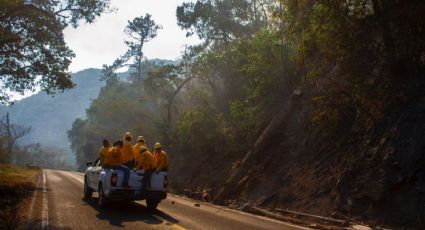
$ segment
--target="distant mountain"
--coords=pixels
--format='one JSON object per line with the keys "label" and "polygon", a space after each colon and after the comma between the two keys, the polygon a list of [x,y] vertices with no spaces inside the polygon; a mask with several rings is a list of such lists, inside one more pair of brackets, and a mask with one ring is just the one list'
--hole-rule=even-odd
{"label": "distant mountain", "polygon": [[13,123],[31,126],[33,130],[31,133],[19,140],[19,144],[41,143],[42,145],[59,147],[70,153],[69,143],[67,137],[66,131],[70,129],[73,122],[77,117],[85,117],[85,110],[89,105],[91,101],[97,97],[100,89],[105,83],[100,81],[101,75],[101,70],[92,68],[80,71],[72,75],[72,79],[77,86],[73,89],[53,97],[41,92],[16,102],[12,106],[0,108],[3,115],[9,110],[11,122]]}
{"label": "distant mountain", "polygon": [[[85,111],[93,100],[98,96],[100,89],[104,86],[105,82],[101,81],[101,69],[90,68],[78,72],[72,75],[72,79],[77,87],[52,97],[43,92],[40,92],[16,102],[12,106],[4,107],[0,107],[0,115],[4,115],[9,111],[11,123],[29,126],[32,126],[33,131],[18,141],[20,145],[39,143],[45,146],[51,146],[63,149],[69,154],[70,160],[74,160],[74,156],[70,149],[70,144],[67,137],[67,131],[71,129],[73,121],[77,118],[86,118]],[[176,64],[180,61],[174,61],[158,59],[152,59],[147,62],[155,65]],[[129,71],[117,74],[120,80],[127,81],[129,76]]]}

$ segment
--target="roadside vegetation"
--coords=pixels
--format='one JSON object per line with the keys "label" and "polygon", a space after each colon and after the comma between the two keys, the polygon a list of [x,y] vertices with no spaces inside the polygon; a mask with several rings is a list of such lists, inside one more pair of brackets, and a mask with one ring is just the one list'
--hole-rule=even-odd
{"label": "roadside vegetation", "polygon": [[21,222],[21,217],[24,210],[20,206],[21,202],[25,199],[30,199],[35,188],[35,185],[39,171],[38,169],[31,169],[5,164],[0,164],[0,195],[0,229],[16,229]]}

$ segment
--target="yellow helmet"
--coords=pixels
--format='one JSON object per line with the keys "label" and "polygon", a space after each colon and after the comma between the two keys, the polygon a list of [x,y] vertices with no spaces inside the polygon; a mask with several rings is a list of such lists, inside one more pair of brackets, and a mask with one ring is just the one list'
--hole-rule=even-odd
{"label": "yellow helmet", "polygon": [[155,143],[154,147],[155,149],[162,148],[161,144],[158,142],[156,143]]}
{"label": "yellow helmet", "polygon": [[140,153],[141,153],[147,150],[148,149],[144,146],[141,146],[140,149]]}
{"label": "yellow helmet", "polygon": [[138,141],[143,141],[144,143],[145,140],[143,136],[138,136],[137,141],[140,142]]}
{"label": "yellow helmet", "polygon": [[130,132],[126,132],[124,136],[127,137],[132,137],[131,133]]}

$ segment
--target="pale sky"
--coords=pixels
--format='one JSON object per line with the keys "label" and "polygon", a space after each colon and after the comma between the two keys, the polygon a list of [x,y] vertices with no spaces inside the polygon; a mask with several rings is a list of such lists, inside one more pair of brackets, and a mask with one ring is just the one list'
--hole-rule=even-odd
{"label": "pale sky", "polygon": [[147,13],[151,14],[156,23],[162,25],[163,29],[158,32],[158,36],[144,45],[143,50],[144,54],[147,58],[176,59],[180,57],[185,45],[187,44],[191,45],[199,43],[199,40],[195,35],[186,39],[185,32],[178,27],[176,16],[176,7],[191,0],[111,0],[112,7],[118,8],[117,12],[105,14],[98,18],[96,22],[92,24],[82,24],[77,29],[67,28],[64,32],[66,42],[76,55],[70,67],[70,71],[75,72],[88,68],[100,68],[104,64],[111,64],[118,57],[126,51],[126,47],[124,43],[125,36],[124,31],[128,21],[136,17],[143,16]]}

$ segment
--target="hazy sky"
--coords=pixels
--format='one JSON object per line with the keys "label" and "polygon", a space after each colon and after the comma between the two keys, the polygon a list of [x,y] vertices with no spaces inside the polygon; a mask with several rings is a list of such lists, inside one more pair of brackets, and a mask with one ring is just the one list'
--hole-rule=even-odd
{"label": "hazy sky", "polygon": [[77,29],[69,28],[65,29],[65,40],[71,49],[75,52],[76,56],[72,61],[70,71],[75,72],[90,67],[101,68],[102,64],[110,64],[118,57],[126,51],[124,41],[125,37],[124,30],[128,21],[136,17],[143,16],[147,13],[151,14],[156,23],[162,25],[163,29],[158,32],[158,36],[144,45],[143,51],[147,58],[175,59],[180,57],[185,44],[195,44],[199,42],[196,36],[188,38],[185,37],[185,31],[183,31],[177,26],[176,11],[176,7],[191,0],[111,0],[111,5],[119,10],[113,13],[105,14],[98,18],[96,22],[92,24],[82,24]]}
{"label": "hazy sky", "polygon": [[[103,64],[111,64],[118,57],[126,51],[124,30],[130,20],[136,17],[143,16],[147,13],[151,14],[156,23],[162,25],[163,29],[159,31],[157,37],[145,44],[143,48],[144,55],[150,59],[154,58],[173,59],[179,58],[186,44],[196,44],[201,41],[195,36],[186,38],[185,31],[181,30],[177,25],[176,12],[176,7],[185,2],[196,1],[194,0],[111,0],[112,7],[117,8],[117,12],[103,14],[95,23],[89,24],[82,24],[76,29],[69,27],[64,32],[66,42],[76,55],[72,62],[69,70],[74,73],[87,68],[101,68]],[[38,92],[38,89],[34,92],[27,92],[23,95],[12,93],[12,100],[19,100]]]}

